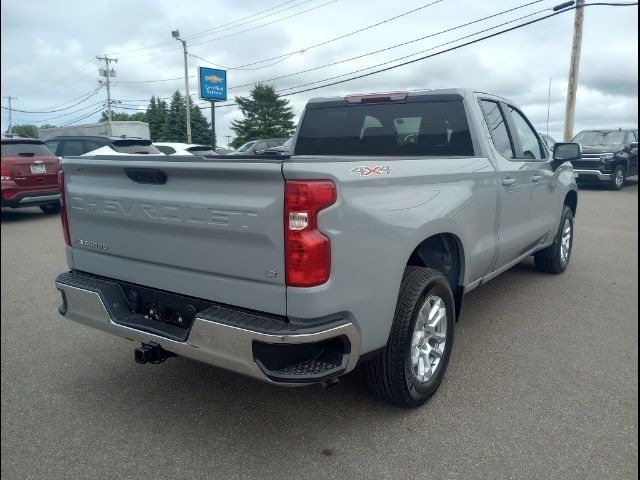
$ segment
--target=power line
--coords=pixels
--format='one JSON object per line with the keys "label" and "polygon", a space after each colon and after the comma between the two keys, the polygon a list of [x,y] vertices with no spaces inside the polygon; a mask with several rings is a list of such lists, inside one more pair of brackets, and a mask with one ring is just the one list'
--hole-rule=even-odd
{"label": "power line", "polygon": [[[557,11],[553,13],[494,33],[435,53],[371,72],[335,82],[282,94],[282,96],[289,96],[297,94],[320,89],[380,73],[413,63],[437,56],[469,45],[504,34],[547,19],[574,9],[578,7],[573,6],[569,8]],[[550,9],[545,9],[507,22],[488,28],[429,49],[430,50],[468,38],[533,15]],[[279,91],[285,91],[331,80],[336,78],[354,74],[364,70],[369,70],[382,64],[378,64],[375,66],[350,72],[346,74],[328,78],[305,84],[287,88]],[[633,6],[639,4],[636,2],[615,3],[596,2],[583,5],[585,6],[595,6],[599,5],[614,6]],[[418,52],[413,54],[391,60],[384,63],[393,63],[405,58],[417,55],[422,52]],[[235,106],[235,102],[226,104],[218,104],[215,108],[221,108]],[[201,107],[208,108],[208,105]]]}
{"label": "power line", "polygon": [[76,73],[78,73],[83,70],[90,65],[93,64],[94,59],[92,58],[85,63],[79,67],[78,67],[62,77],[58,79],[53,81],[52,84],[55,84],[64,83],[67,79],[71,77]]}
{"label": "power line", "polygon": [[[101,85],[92,91],[87,94],[86,98],[75,104],[61,109],[44,111],[36,111],[18,110],[14,109],[14,111],[27,114],[40,114],[55,113],[67,110],[79,105],[83,103],[89,99],[97,94],[102,87]],[[4,108],[6,107],[1,107]]]}
{"label": "power line", "polygon": [[286,56],[290,56],[297,53],[304,53],[310,50],[354,35],[371,29],[424,9],[441,2],[444,0],[436,0],[421,6],[382,20],[378,22],[333,38],[298,50],[294,52],[292,52],[260,61],[238,66],[236,69],[255,65]]}
{"label": "power line", "polygon": [[[519,9],[544,1],[545,0],[537,0],[478,19],[431,34],[417,38],[387,47],[345,59],[322,65],[296,72],[254,82],[229,87],[229,90],[232,90],[248,86],[252,86],[261,83],[269,82],[321,69],[359,59],[371,55],[394,49],[403,46],[457,30],[471,25],[477,23],[506,14]],[[526,16],[518,18],[515,21],[540,13],[549,9],[543,9]]]}
{"label": "power line", "polygon": [[[572,6],[565,9],[554,11],[554,13],[511,27],[446,49],[438,52],[370,72],[334,82],[281,94],[281,96],[290,96],[316,90],[385,72],[397,68],[428,59],[470,45],[531,25],[558,15],[581,7]],[[317,81],[277,91],[279,92],[294,89],[321,82],[330,80],[373,68],[382,64],[361,69],[344,74]],[[429,49],[430,50],[465,39],[518,20],[517,19],[454,40]],[[583,6],[631,6],[638,5],[638,2],[613,3],[598,2],[586,4]],[[384,63],[392,63],[407,57],[405,56]],[[226,104],[224,105],[219,105],[218,108],[236,105],[234,104]],[[530,14],[520,18],[525,18],[532,15]]]}
{"label": "power line", "polygon": [[270,61],[284,58],[285,59],[293,55],[300,53],[304,53],[309,50],[355,35],[406,16],[412,14],[441,2],[444,0],[435,0],[428,3],[394,16],[387,18],[375,23],[319,43],[314,45],[291,52],[273,57],[267,59],[229,68],[232,70],[241,70],[251,66],[258,65]]}
{"label": "power line", "polygon": [[70,126],[71,125],[90,117],[91,116],[103,110],[103,109],[107,106],[103,103],[100,108],[87,114],[70,121],[66,123],[61,124],[60,127]]}
{"label": "power line", "polygon": [[[527,22],[522,24],[499,31],[492,34],[457,45],[441,51],[414,59],[395,65],[376,70],[375,71],[319,86],[288,93],[287,96],[302,93],[343,83],[378,74],[404,66],[431,58],[470,45],[531,25],[578,8],[573,6]],[[583,5],[583,7],[590,6],[604,5],[609,6],[631,6],[638,5],[638,2],[620,3],[607,3],[602,2],[598,3],[592,3]]]}
{"label": "power line", "polygon": [[[229,87],[229,90],[236,89],[261,83],[285,78],[312,71],[357,59],[370,55],[386,51],[433,37],[446,33],[523,8],[542,2],[543,0],[535,0],[524,4],[447,29],[428,35],[420,37],[388,47],[370,52],[343,60],[304,70],[297,72],[255,82]],[[316,44],[291,52],[283,54],[235,67],[229,67],[211,62],[206,59],[190,53],[189,55],[204,61],[210,64],[231,70],[244,70],[246,67],[261,64],[273,60],[278,60],[283,61],[293,55],[313,49],[362,32],[425,8],[443,0],[438,1],[426,4],[419,7],[364,27]],[[120,83],[152,83],[170,81],[182,79],[183,77],[170,78],[154,80],[124,81]],[[188,78],[193,78],[197,75],[192,75]]]}
{"label": "power line", "polygon": [[[232,24],[237,23],[242,21],[272,10],[281,6],[289,4],[294,2],[297,0],[290,0],[270,8],[253,14],[234,21],[223,24],[217,26],[212,29],[206,30],[186,37],[187,40],[192,37],[212,30],[216,28],[224,27]],[[154,44],[133,49],[119,52],[110,52],[109,55],[120,55],[128,53],[132,53],[148,49],[156,48],[160,46],[166,46],[174,42],[169,41],[165,41]]]}
{"label": "power line", "polygon": [[[229,24],[227,24],[232,26],[223,25],[201,32],[187,36],[188,41],[189,40],[200,37],[204,37],[228,30],[231,30],[256,21],[259,20],[263,20],[266,18],[271,17],[278,14],[304,5],[315,1],[317,0],[306,0],[300,1],[296,0],[297,4],[271,13],[260,18],[247,21],[243,23],[240,23],[237,25],[231,25],[239,22],[232,22]],[[285,2],[287,4],[293,2]],[[255,14],[251,16],[258,16]]]}
{"label": "power line", "polygon": [[[243,30],[219,37],[207,40],[191,45],[191,47],[197,46],[227,38],[251,31],[298,16],[336,2],[340,0],[331,0],[313,7],[272,21]],[[162,53],[178,51],[179,49],[160,50],[152,53]],[[143,56],[146,56],[146,53],[141,55],[132,55],[121,57],[122,58],[135,58]]]}
{"label": "power line", "polygon": [[41,119],[35,119],[23,120],[26,122],[34,124],[39,124],[51,121],[59,118],[66,117],[73,115],[79,112],[85,111],[90,108],[92,108],[99,104],[103,104],[105,102],[101,99],[100,101],[86,106],[82,108],[73,111],[47,118]]}

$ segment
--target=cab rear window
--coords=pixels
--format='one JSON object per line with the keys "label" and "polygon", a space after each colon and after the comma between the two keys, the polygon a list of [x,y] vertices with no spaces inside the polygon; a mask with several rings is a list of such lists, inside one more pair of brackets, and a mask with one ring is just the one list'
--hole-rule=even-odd
{"label": "cab rear window", "polygon": [[194,147],[188,147],[186,150],[190,153],[194,155],[203,156],[216,156],[217,154],[208,146],[196,146]]}
{"label": "cab rear window", "polygon": [[116,140],[112,143],[111,148],[118,152],[122,153],[133,154],[162,154],[162,152],[157,148],[148,140]]}
{"label": "cab rear window", "polygon": [[50,149],[42,142],[24,141],[3,141],[1,145],[1,156],[4,157],[21,157],[19,156],[31,157],[54,156]]}
{"label": "cab rear window", "polygon": [[462,100],[456,101],[434,101],[399,103],[361,104],[356,105],[332,106],[309,109],[304,116],[296,144],[295,155],[314,155],[367,156],[375,155],[394,156],[474,156],[474,149]]}

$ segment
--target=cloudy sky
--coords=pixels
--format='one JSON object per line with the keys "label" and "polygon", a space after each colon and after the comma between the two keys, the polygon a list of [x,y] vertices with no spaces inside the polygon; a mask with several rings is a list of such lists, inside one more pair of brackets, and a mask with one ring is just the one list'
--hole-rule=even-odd
{"label": "cloudy sky", "polygon": [[[483,0],[410,0],[402,2],[367,0],[222,0],[214,1],[116,0],[88,1],[1,0],[1,93],[18,98],[13,108],[37,113],[14,112],[13,123],[55,124],[96,122],[107,92],[103,89],[93,93],[98,86],[98,56],[106,53],[118,60],[112,95],[124,113],[144,108],[150,96],[168,97],[176,89],[184,90],[182,46],[170,36],[176,27],[189,44],[189,75],[195,75],[199,66],[219,65],[228,68],[229,97],[247,94],[252,83],[263,81],[274,84],[283,94],[330,83],[327,78],[339,76],[336,81],[374,70],[382,64],[388,66],[442,50],[465,41],[459,39],[510,21],[507,26],[490,30],[483,35],[545,15],[561,0]],[[546,132],[549,80],[551,84],[549,133],[561,140],[574,15],[572,11],[506,34],[386,72],[288,97],[298,116],[309,98],[352,93],[430,88],[469,87],[503,95],[520,104],[537,127]],[[585,128],[638,126],[638,7],[593,7],[586,8],[578,93],[575,131]],[[226,143],[230,120],[240,117],[240,112],[233,106],[216,109],[218,143]],[[509,9],[516,10],[445,33],[441,32]],[[3,132],[8,122],[7,110],[2,108],[1,125]],[[197,78],[190,79],[191,94],[197,98]]]}

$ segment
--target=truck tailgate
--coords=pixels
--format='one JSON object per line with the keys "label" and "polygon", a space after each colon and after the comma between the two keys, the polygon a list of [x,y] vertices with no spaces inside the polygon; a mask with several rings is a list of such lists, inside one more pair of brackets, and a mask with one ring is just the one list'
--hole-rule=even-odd
{"label": "truck tailgate", "polygon": [[284,271],[283,195],[284,185],[280,159],[240,160],[229,159],[211,160],[153,156],[143,158],[127,157],[65,158],[62,163],[65,174],[66,198],[71,244],[71,266],[77,270],[205,299],[278,314],[286,314]]}

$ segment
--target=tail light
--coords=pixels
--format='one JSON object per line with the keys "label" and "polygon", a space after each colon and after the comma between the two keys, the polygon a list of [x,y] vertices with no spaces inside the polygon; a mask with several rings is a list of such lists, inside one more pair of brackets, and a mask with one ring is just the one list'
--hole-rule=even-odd
{"label": "tail light", "polygon": [[317,216],[320,211],[336,202],[336,191],[335,186],[331,181],[319,180],[308,181],[286,181],[285,188],[285,248],[286,282],[287,286],[302,287],[308,287],[320,285],[328,281],[331,268],[330,241],[324,234],[319,231],[317,224]]}
{"label": "tail light", "polygon": [[13,180],[9,171],[5,166],[6,165],[0,165],[0,174],[1,180],[5,181],[6,180]]}
{"label": "tail light", "polygon": [[58,181],[60,193],[61,215],[61,220],[64,239],[67,246],[70,246],[70,235],[68,223],[67,211],[66,207],[65,186],[65,179],[63,170],[59,170],[58,175]]}

